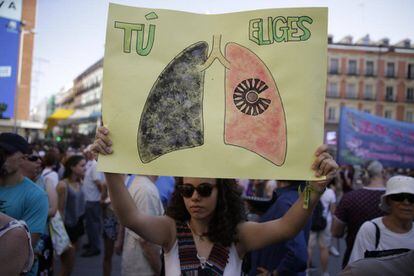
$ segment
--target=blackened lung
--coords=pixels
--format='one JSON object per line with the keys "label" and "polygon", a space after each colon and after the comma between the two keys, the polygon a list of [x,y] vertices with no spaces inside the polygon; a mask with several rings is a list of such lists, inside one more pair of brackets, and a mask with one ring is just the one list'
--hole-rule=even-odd
{"label": "blackened lung", "polygon": [[197,68],[206,61],[208,52],[208,44],[205,42],[199,42],[190,46],[177,55],[166,67],[153,85],[148,97],[142,113],[139,127],[137,140],[139,155],[143,163],[147,163],[166,153],[177,150],[199,146],[204,143],[203,115],[202,113],[203,101],[204,71],[201,71]]}

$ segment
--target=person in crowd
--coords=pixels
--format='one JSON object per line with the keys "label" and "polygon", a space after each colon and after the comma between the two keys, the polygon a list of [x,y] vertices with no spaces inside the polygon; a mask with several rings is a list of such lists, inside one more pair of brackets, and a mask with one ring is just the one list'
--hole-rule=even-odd
{"label": "person in crowd", "polygon": [[170,176],[159,176],[156,182],[155,182],[157,189],[158,189],[161,201],[164,207],[164,209],[167,208],[169,202],[174,191],[175,181],[174,177]]}
{"label": "person in crowd", "polygon": [[44,168],[41,174],[42,177],[47,187],[48,186],[53,187],[56,189],[57,186],[59,181],[59,177],[57,172],[54,170],[56,169],[58,164],[59,164],[59,156],[56,152],[56,150],[48,150],[43,158],[43,162]]}
{"label": "person in crowd", "polygon": [[79,239],[84,233],[83,219],[85,212],[85,200],[83,191],[81,187],[82,179],[85,173],[85,164],[86,162],[84,157],[79,155],[73,155],[66,160],[63,178],[59,183],[57,187],[58,199],[58,209],[63,219],[65,227],[71,242],[72,246],[61,255],[61,268],[60,275],[65,276],[70,275],[73,269],[75,261],[75,255],[78,244],[77,245]]}
{"label": "person in crowd", "polygon": [[[106,173],[106,178],[112,203],[121,223],[147,241],[162,246],[164,253],[166,275],[176,275],[190,273],[214,273],[220,275],[241,275],[242,259],[247,252],[260,249],[269,245],[294,238],[306,224],[314,208],[326,186],[326,181],[314,181],[309,184],[296,202],[282,218],[262,223],[248,222],[244,221],[244,210],[239,188],[233,179],[196,178],[192,177],[179,178],[176,183],[176,188],[165,216],[154,216],[148,215],[138,209],[123,182],[122,174]],[[317,177],[325,176],[329,178],[333,177],[338,166],[331,156],[327,152],[327,146],[320,146],[315,153],[315,161],[312,166]],[[104,126],[98,129],[93,149],[102,154],[110,154],[112,142],[108,136],[109,132]]]}
{"label": "person in crowd", "polygon": [[31,269],[34,259],[33,249],[32,249],[30,232],[25,222],[16,220],[0,212],[0,264],[0,275],[21,275],[27,273]]}
{"label": "person in crowd", "polygon": [[[309,237],[310,227],[310,219],[305,226],[294,238],[280,243],[269,245],[262,249],[251,252],[251,269],[249,275],[257,275],[261,273],[265,275],[305,275],[308,257],[307,250],[307,245]],[[305,183],[301,181],[278,181],[278,187],[275,192],[276,196],[276,200],[268,210],[260,217],[259,222],[266,222],[282,218],[294,204],[298,200],[299,196],[297,191],[299,186],[304,187]]]}
{"label": "person in crowd", "polygon": [[[160,275],[161,267],[161,248],[158,246],[143,239],[131,230],[127,228],[124,233],[125,237],[124,238],[122,256],[122,276],[136,275],[138,270],[141,275]],[[126,185],[136,207],[138,209],[144,214],[150,216],[162,216],[164,213],[164,209],[155,184],[157,177],[153,176],[137,176],[131,175],[126,184]]]}
{"label": "person in crowd", "polygon": [[332,235],[339,238],[343,236],[345,232],[345,228],[347,228],[346,245],[346,249],[342,265],[345,267],[348,262],[353,246],[355,238],[360,227],[364,222],[383,215],[385,213],[378,207],[381,197],[385,191],[385,184],[383,176],[383,165],[378,161],[373,160],[365,162],[364,169],[368,181],[362,189],[356,190],[349,192],[344,195],[336,208],[331,230],[332,230]]}
{"label": "person in crowd", "polygon": [[352,165],[346,165],[342,167],[339,174],[340,178],[340,182],[342,185],[342,190],[344,194],[345,194],[353,190],[354,188],[353,182],[354,176],[354,169]]}
{"label": "person in crowd", "polygon": [[403,250],[414,250],[414,229],[413,225],[414,215],[414,178],[405,176],[394,176],[387,181],[385,194],[381,198],[380,207],[387,215],[366,222],[362,225],[358,232],[349,261],[351,263],[362,258],[372,256],[390,255]]}
{"label": "person in crowd", "polygon": [[[54,216],[57,210],[57,194],[56,190],[57,182],[55,185],[53,181],[48,181],[40,174],[42,165],[41,160],[36,151],[32,151],[30,155],[22,161],[21,169],[24,176],[25,176],[34,182],[45,191],[48,197],[49,208],[48,213],[48,220]],[[37,254],[38,262],[39,262],[38,275],[53,275],[53,246],[49,232],[49,225],[47,221],[44,232],[41,236],[40,240],[37,244],[35,250],[35,254]],[[51,171],[56,174],[57,179],[57,173]]]}
{"label": "person in crowd", "polygon": [[[120,230],[121,226],[118,221],[117,217],[116,217],[111,204],[106,185],[104,184],[102,187],[101,199],[103,219],[103,242],[104,246],[103,269],[103,276],[110,276],[112,269],[112,258],[113,254],[116,250],[115,243],[120,247],[122,243],[117,239],[122,237],[120,237]],[[118,248],[117,254],[121,254],[120,248]]]}
{"label": "person in crowd", "polygon": [[[48,211],[48,200],[45,192],[28,178],[24,176],[21,169],[23,165],[24,160],[28,158],[30,153],[29,145],[25,139],[19,135],[12,133],[0,133],[0,149],[5,157],[4,162],[0,169],[0,212],[1,212],[17,220],[22,220],[27,224],[30,231],[32,246],[35,247],[44,231],[46,223]],[[36,258],[29,275],[36,275],[38,268],[38,262]]]}
{"label": "person in crowd", "polygon": [[86,201],[85,210],[85,217],[86,231],[89,243],[85,247],[86,251],[82,253],[82,257],[88,257],[95,256],[100,254],[101,241],[102,225],[101,191],[102,191],[104,183],[104,177],[103,173],[97,171],[96,153],[91,152],[88,147],[87,151],[88,155],[94,159],[89,160],[90,164],[86,171],[82,187]]}
{"label": "person in crowd", "polygon": [[329,275],[328,272],[329,250],[330,252],[332,234],[331,236],[332,215],[335,211],[336,205],[336,196],[334,191],[331,187],[334,183],[334,179],[332,179],[327,188],[323,194],[320,199],[323,209],[322,215],[326,220],[326,225],[325,229],[318,231],[311,231],[309,239],[309,244],[308,248],[309,256],[309,260],[313,259],[312,258],[313,250],[316,245],[319,247],[322,275]]}
{"label": "person in crowd", "polygon": [[377,276],[377,275],[384,276],[392,276],[396,275],[403,276],[410,276],[414,274],[414,250],[410,250],[409,252],[388,256],[375,258],[367,258],[358,260],[347,265],[347,267],[338,275],[343,276],[360,276],[364,275]]}

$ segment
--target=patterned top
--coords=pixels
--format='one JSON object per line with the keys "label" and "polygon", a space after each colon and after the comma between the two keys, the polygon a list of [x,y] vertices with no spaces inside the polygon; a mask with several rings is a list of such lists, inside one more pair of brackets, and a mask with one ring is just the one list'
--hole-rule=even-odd
{"label": "patterned top", "polygon": [[198,256],[196,247],[194,243],[193,236],[187,224],[185,223],[176,222],[177,232],[177,237],[180,263],[182,275],[223,275],[224,270],[229,258],[229,248],[216,243],[214,245],[207,260],[203,264],[200,260]]}
{"label": "patterned top", "polygon": [[380,198],[385,192],[385,188],[370,188],[364,187],[364,188],[346,193],[341,200],[335,211],[336,218],[347,225],[348,232],[346,239],[347,248],[346,249],[343,262],[343,267],[347,264],[351,253],[356,236],[360,227],[364,222],[384,215],[384,212],[379,208]]}

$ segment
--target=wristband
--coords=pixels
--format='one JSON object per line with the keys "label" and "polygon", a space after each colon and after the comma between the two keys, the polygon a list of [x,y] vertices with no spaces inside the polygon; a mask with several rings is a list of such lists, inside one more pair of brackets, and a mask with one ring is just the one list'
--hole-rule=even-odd
{"label": "wristband", "polygon": [[317,190],[307,182],[307,184],[302,192],[300,185],[298,188],[298,192],[299,194],[303,193],[304,195],[304,199],[303,208],[308,210],[310,201],[311,193],[312,192],[314,192],[318,194],[318,195],[322,195],[325,192],[326,188],[322,191],[319,191]]}

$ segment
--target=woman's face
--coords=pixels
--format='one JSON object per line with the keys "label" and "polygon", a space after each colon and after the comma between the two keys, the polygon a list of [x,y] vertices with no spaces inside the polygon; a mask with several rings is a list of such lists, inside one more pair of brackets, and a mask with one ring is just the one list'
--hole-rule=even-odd
{"label": "woman's face", "polygon": [[86,166],[86,162],[84,158],[75,165],[75,166],[72,167],[72,173],[78,177],[83,177],[85,173],[86,169],[85,164]]}
{"label": "woman's face", "polygon": [[387,202],[390,206],[391,214],[399,219],[413,221],[414,219],[414,194],[409,194],[405,193],[403,194],[399,194],[391,195],[387,196]]}
{"label": "woman's face", "polygon": [[[183,198],[186,208],[189,213],[191,218],[199,220],[211,219],[214,213],[216,207],[218,194],[217,184],[215,179],[209,178],[189,178],[183,177],[183,185],[181,195]],[[207,194],[211,191],[210,195]],[[184,193],[187,196],[183,196]],[[191,195],[192,189],[193,191]]]}

